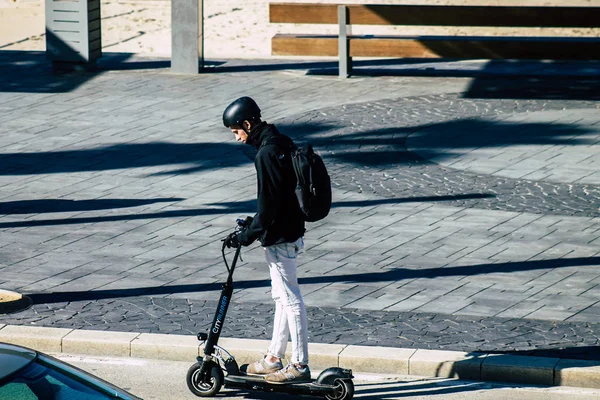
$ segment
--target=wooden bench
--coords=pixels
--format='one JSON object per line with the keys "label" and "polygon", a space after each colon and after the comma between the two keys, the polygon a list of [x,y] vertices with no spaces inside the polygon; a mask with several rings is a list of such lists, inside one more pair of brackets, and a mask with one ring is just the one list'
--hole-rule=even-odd
{"label": "wooden bench", "polygon": [[289,3],[270,3],[270,23],[318,24],[338,24],[339,35],[277,34],[272,38],[272,55],[285,56],[339,56],[339,77],[347,77],[351,72],[353,57],[434,58],[469,59],[600,60],[600,37],[552,37],[504,36],[348,36],[348,27],[352,25],[387,25],[461,27],[514,27],[600,28],[600,7],[500,6],[416,5],[352,5]]}

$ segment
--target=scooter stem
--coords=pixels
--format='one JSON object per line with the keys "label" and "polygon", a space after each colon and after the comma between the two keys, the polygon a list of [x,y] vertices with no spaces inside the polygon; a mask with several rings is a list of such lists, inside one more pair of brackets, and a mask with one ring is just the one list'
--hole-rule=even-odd
{"label": "scooter stem", "polygon": [[228,277],[226,283],[223,284],[221,294],[217,305],[217,309],[206,340],[204,352],[205,356],[213,356],[215,345],[217,345],[223,326],[226,315],[231,299],[233,291],[233,279],[232,279],[236,264],[240,254],[241,246],[238,246],[235,253],[231,266],[231,267],[228,266],[224,255],[224,259],[228,270]]}

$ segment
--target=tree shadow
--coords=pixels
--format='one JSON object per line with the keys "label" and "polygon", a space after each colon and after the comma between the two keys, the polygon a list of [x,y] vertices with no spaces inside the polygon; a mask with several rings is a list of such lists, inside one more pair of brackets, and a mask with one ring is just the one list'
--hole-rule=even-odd
{"label": "tree shadow", "polygon": [[570,77],[566,76],[515,77],[504,79],[498,79],[487,76],[473,79],[462,97],[467,98],[492,99],[533,99],[556,100],[600,100],[600,78],[596,77],[600,74],[600,68],[597,68],[596,76],[584,76]]}
{"label": "tree shadow", "polygon": [[[235,214],[253,214],[256,209],[256,200],[247,200],[245,201],[210,203],[211,208],[195,209],[181,209],[147,213],[110,215],[89,217],[75,217],[60,219],[13,221],[9,222],[0,222],[0,229],[11,228],[20,228],[46,226],[56,226],[78,224],[86,224],[121,221],[191,217],[210,215]],[[64,200],[35,200],[23,202],[19,201],[4,203],[0,203],[0,214],[29,214],[53,212],[83,211],[113,208],[134,207],[159,201],[172,202],[183,200],[178,198],[165,198],[167,199],[129,200],[84,200],[80,201]],[[386,204],[397,204],[411,202],[439,202],[459,200],[474,200],[495,197],[488,193],[471,193],[467,194],[428,196],[417,196],[402,198],[393,198],[363,201],[349,201],[333,202],[332,208],[357,207],[368,207]]]}
{"label": "tree shadow", "polygon": [[0,92],[51,93],[66,93],[72,91],[97,76],[107,71],[116,70],[164,69],[170,67],[170,59],[136,57],[133,53],[103,53],[102,57],[98,59],[95,65],[75,64],[71,65],[65,64],[61,67],[53,67],[52,62],[47,60],[45,51],[30,51],[0,50]]}
{"label": "tree shadow", "polygon": [[[208,170],[237,166],[251,163],[256,150],[252,147],[232,141],[227,142],[189,143],[159,142],[117,144],[86,149],[42,152],[34,152],[0,153],[0,175],[14,176],[21,175],[100,171],[187,164],[192,164],[192,166],[168,171],[161,171],[148,176],[187,174]],[[303,132],[311,132],[314,136],[333,127],[327,124],[312,124],[303,128]]]}
{"label": "tree shadow", "polygon": [[148,213],[110,215],[89,217],[74,217],[62,219],[34,220],[30,220],[7,222],[0,223],[0,229],[11,228],[21,228],[45,226],[60,226],[78,224],[90,224],[121,221],[129,221],[152,219],[163,219],[189,217],[196,217],[210,215],[220,215],[228,213],[251,213],[255,208],[250,207],[255,201],[249,201],[245,202],[240,202],[235,206],[226,209],[220,208],[186,209],[181,209]]}
{"label": "tree shadow", "polygon": [[582,125],[554,122],[536,122],[518,123],[507,121],[493,121],[480,118],[467,118],[467,119],[423,125],[415,128],[408,139],[408,146],[412,149],[418,148],[418,155],[436,161],[457,157],[461,153],[477,149],[494,148],[510,146],[545,145],[558,146],[588,146],[597,143],[598,131]]}
{"label": "tree shadow", "polygon": [[[470,151],[474,148],[490,148],[517,145],[577,145],[586,146],[597,142],[597,132],[585,126],[558,122],[517,122],[488,120],[481,118],[469,118],[436,123],[405,127],[388,127],[347,133],[345,128],[326,123],[278,124],[280,131],[292,137],[298,143],[311,142],[327,161],[352,165],[381,168],[428,162],[424,157],[439,159],[457,156],[456,151]],[[172,169],[164,170],[148,175],[153,176],[186,174],[250,164],[256,151],[253,147],[233,142],[184,143],[164,142],[146,143],[126,143],[79,150],[70,150],[30,153],[0,153],[0,175],[8,176],[115,170],[149,167],[178,166]],[[413,142],[417,140],[418,153],[407,150],[406,145],[407,136]],[[181,167],[182,163],[190,166]]]}
{"label": "tree shadow", "polygon": [[[455,78],[473,78],[464,98],[560,99],[598,100],[600,96],[600,62],[513,60],[495,60],[463,62],[457,59],[446,58],[442,59],[366,59],[353,61],[353,75],[360,77],[387,76],[401,76]],[[110,70],[141,70],[170,68],[171,59],[140,57],[130,53],[103,53],[94,66],[81,67],[77,70],[70,69],[57,73],[43,51],[28,51],[0,50],[0,92],[63,93],[71,91],[98,75]],[[316,61],[299,61],[282,59],[270,60],[205,60],[206,67],[200,73],[245,73],[293,70],[304,71],[308,75],[338,75],[336,60]]]}
{"label": "tree shadow", "polygon": [[[441,277],[458,276],[473,276],[491,273],[506,273],[581,266],[600,265],[600,257],[594,257],[584,258],[574,258],[497,263],[415,269],[405,268],[393,268],[386,271],[314,276],[299,278],[299,284],[304,285],[330,283],[363,283],[400,282],[404,280],[412,280],[421,278],[430,279]],[[221,290],[221,283],[216,282],[212,283],[170,285],[120,289],[60,292],[54,293],[27,293],[35,304],[41,304],[104,299],[133,297],[143,295],[157,296],[184,293],[190,293]],[[270,287],[270,281],[262,279],[235,281],[234,286],[236,290],[262,287]]]}
{"label": "tree shadow", "polygon": [[[600,61],[561,61],[507,60],[468,61],[444,58],[439,60],[417,59],[391,59],[367,61],[353,61],[352,75],[358,77],[397,76],[443,78],[471,78],[471,82],[461,97],[468,98],[497,99],[539,99],[594,100],[600,99]],[[307,71],[307,75],[315,75],[334,76],[338,74],[337,65],[324,64],[312,67]]]}
{"label": "tree shadow", "polygon": [[[600,61],[496,60],[467,60],[447,57],[439,59],[390,58],[382,59],[353,59],[352,75],[356,77],[380,77],[384,76],[446,78],[471,78],[471,82],[462,97],[467,98],[500,99],[545,99],[600,100]],[[338,64],[337,60],[327,61],[295,61],[282,59],[280,60],[228,60],[216,66],[208,68],[202,72],[215,73],[247,73],[269,71],[302,71],[309,76],[338,76]]]}
{"label": "tree shadow", "polygon": [[140,144],[126,143],[80,150],[72,150],[29,153],[8,153],[0,154],[0,175],[54,174],[59,173],[100,171],[185,164],[197,164],[193,168],[161,173],[162,174],[178,174],[235,166],[251,162],[245,157],[235,157],[241,145],[234,143],[192,143],[153,142]]}
{"label": "tree shadow", "polygon": [[[404,127],[387,127],[350,133],[345,132],[345,128],[334,127],[312,123],[299,125],[293,124],[278,124],[279,129],[297,141],[310,141],[316,149],[320,149],[323,157],[337,162],[374,167],[382,167],[426,162],[426,158],[444,159],[457,156],[457,151],[470,151],[474,148],[494,148],[515,145],[548,145],[589,146],[597,141],[598,131],[573,123],[551,122],[517,122],[490,120],[482,118],[465,118],[435,123]],[[407,149],[407,138],[412,141],[418,140],[419,151],[416,153]]]}
{"label": "tree shadow", "polygon": [[184,200],[183,198],[164,198],[142,199],[112,199],[104,198],[102,199],[76,200],[64,199],[53,199],[23,200],[4,202],[0,202],[0,214],[6,214],[10,215],[17,214],[34,214],[45,213],[68,212],[76,212],[98,210],[124,208],[135,207],[162,202],[176,202]]}

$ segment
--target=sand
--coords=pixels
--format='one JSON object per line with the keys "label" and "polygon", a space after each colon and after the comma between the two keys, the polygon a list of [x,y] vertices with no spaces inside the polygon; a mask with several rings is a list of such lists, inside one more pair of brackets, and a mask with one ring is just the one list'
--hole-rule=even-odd
{"label": "sand", "polygon": [[[336,26],[277,24],[268,24],[268,0],[204,0],[205,57],[210,58],[268,58],[270,54],[270,38],[276,33],[336,33]],[[103,52],[125,52],[169,57],[171,51],[170,24],[170,0],[106,0],[101,2]],[[45,29],[44,2],[39,0],[0,0],[0,50],[45,50]],[[356,34],[463,34],[496,35],[500,34],[600,36],[600,28],[590,29],[557,29],[471,28],[395,27],[354,26],[352,32]],[[351,0],[346,3],[376,3],[502,5],[557,5],[600,6],[600,0],[416,0],[393,1],[389,0]],[[315,3],[340,3],[336,1],[320,0]]]}

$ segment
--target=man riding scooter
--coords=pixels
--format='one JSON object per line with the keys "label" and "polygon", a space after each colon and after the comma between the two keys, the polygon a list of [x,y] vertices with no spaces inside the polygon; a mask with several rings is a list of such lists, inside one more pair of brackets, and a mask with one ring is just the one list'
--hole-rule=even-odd
{"label": "man riding scooter", "polygon": [[[253,218],[251,224],[240,232],[233,233],[226,238],[225,243],[228,247],[248,246],[258,239],[264,248],[266,261],[269,267],[275,309],[273,335],[266,357],[249,365],[245,373],[256,375],[263,375],[268,383],[293,383],[310,381],[311,375],[308,365],[308,326],[305,307],[297,277],[297,255],[303,248],[303,237],[305,230],[305,223],[295,195],[295,186],[296,178],[291,160],[290,147],[295,145],[290,138],[279,133],[275,126],[261,120],[261,110],[254,100],[248,97],[241,97],[230,104],[223,113],[223,122],[226,127],[230,128],[237,141],[254,146],[258,150],[254,161],[257,174],[258,191],[257,202],[257,212]],[[284,367],[281,361],[285,354],[287,343],[290,336],[292,343],[292,356],[289,364]]]}

